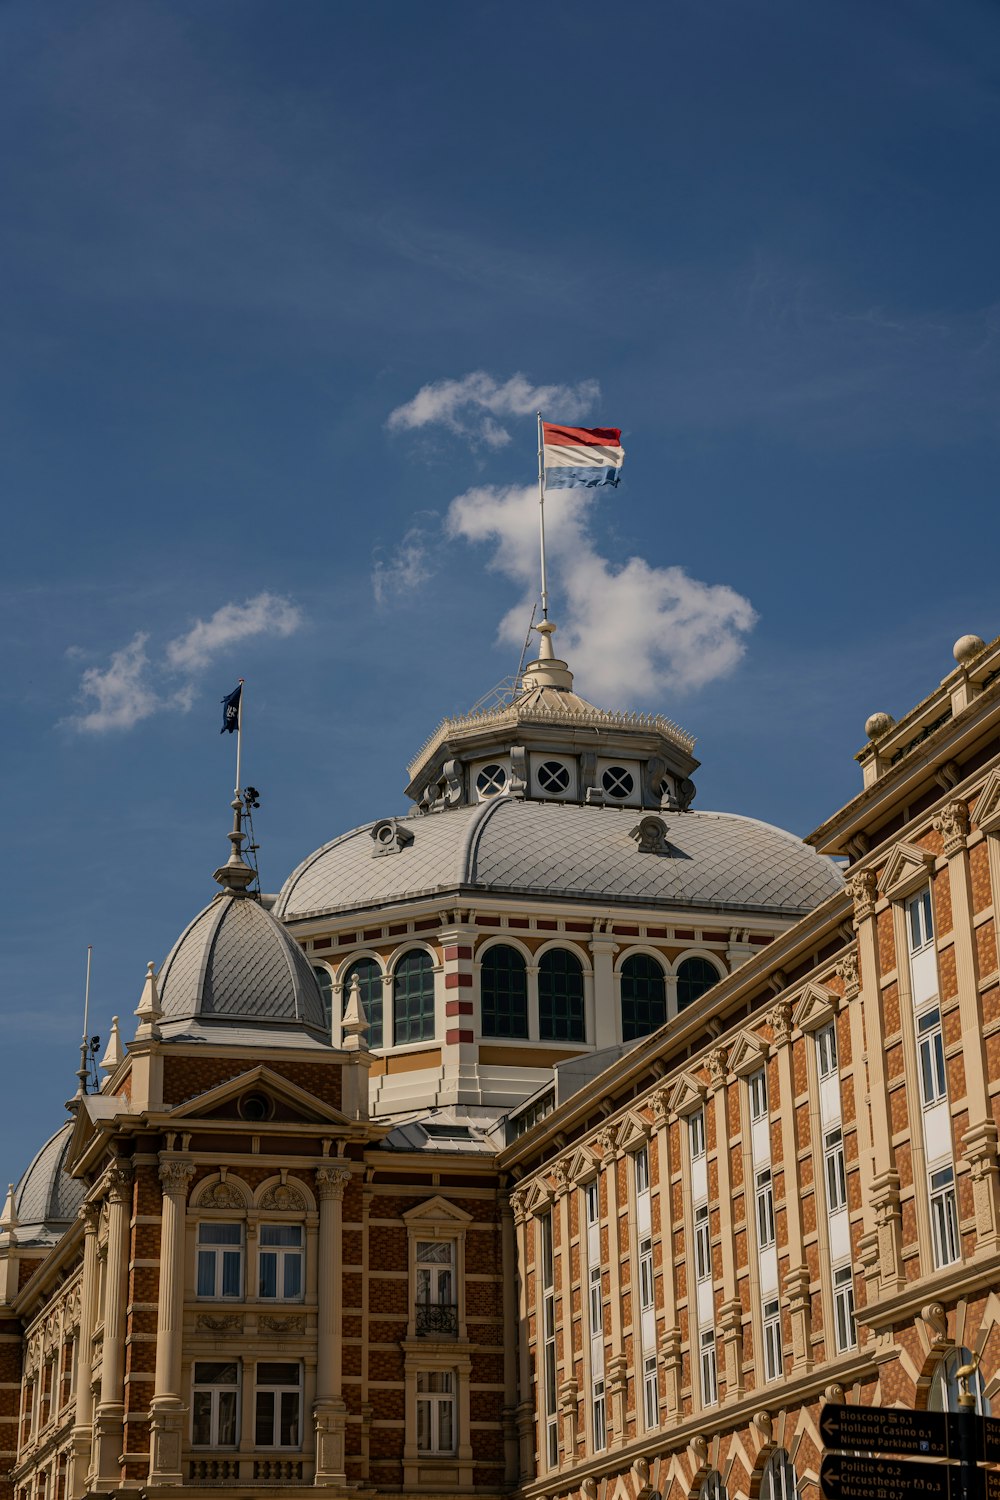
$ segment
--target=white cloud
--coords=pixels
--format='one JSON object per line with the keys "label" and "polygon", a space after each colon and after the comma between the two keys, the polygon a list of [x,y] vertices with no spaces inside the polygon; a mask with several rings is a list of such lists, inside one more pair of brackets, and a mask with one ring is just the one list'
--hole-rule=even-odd
{"label": "white cloud", "polygon": [[376,559],[372,572],[372,584],[376,603],[380,608],[399,601],[405,596],[415,592],[432,577],[436,569],[430,540],[425,530],[419,526],[413,526],[405,534],[389,559]]}
{"label": "white cloud", "polygon": [[138,632],[126,647],[112,654],[109,666],[103,670],[97,667],[86,668],[81,679],[80,694],[82,701],[93,700],[96,706],[85,712],[66,721],[81,732],[102,733],[110,730],[128,728],[153,714],[161,704],[149,681],[149,660],[145,649],[148,636],[146,632]]}
{"label": "white cloud", "polygon": [[426,385],[408,402],[395,409],[387,419],[387,427],[394,431],[411,431],[438,424],[465,438],[475,446],[481,444],[496,450],[510,442],[510,433],[497,418],[526,416],[547,408],[562,422],[572,422],[588,413],[599,398],[600,388],[596,380],[584,380],[575,386],[553,385],[534,386],[523,374],[517,373],[502,383],[484,371],[475,371],[459,379],[448,379]]}
{"label": "white cloud", "polygon": [[[660,699],[665,691],[696,688],[728,673],[743,656],[746,635],[758,618],[749,601],[727,585],[702,583],[677,566],[655,566],[635,556],[618,569],[597,551],[589,529],[592,497],[577,490],[546,495],[546,531],[551,613],[560,627],[556,653],[569,658],[582,691],[611,708]],[[532,603],[538,592],[538,500],[534,488],[484,486],[467,492],[453,500],[447,516],[448,534],[475,543],[492,543],[495,549],[490,565],[523,587],[524,595],[501,621],[500,637],[520,647]]]}
{"label": "white cloud", "polygon": [[206,621],[198,620],[188,632],[167,643],[166,654],[169,666],[176,671],[196,671],[208,665],[213,655],[225,647],[257,635],[270,635],[283,638],[295,632],[301,623],[301,614],[298,608],[285,598],[262,592],[241,604],[231,603],[222,606]]}

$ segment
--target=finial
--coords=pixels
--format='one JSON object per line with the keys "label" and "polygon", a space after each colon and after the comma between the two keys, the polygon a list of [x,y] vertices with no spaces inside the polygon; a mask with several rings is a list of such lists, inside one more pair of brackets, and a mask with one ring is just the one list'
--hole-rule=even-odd
{"label": "finial", "polygon": [[974,634],[965,634],[955,642],[953,649],[953,657],[959,665],[966,665],[976,658],[985,648],[985,642],[978,636]]}
{"label": "finial", "polygon": [[17,1227],[18,1221],[15,1204],[15,1186],[12,1182],[8,1188],[5,1205],[0,1215],[0,1232],[11,1236],[13,1231]]}
{"label": "finial", "polygon": [[159,1040],[161,1035],[158,1024],[164,1015],[160,1006],[154,962],[148,961],[144,985],[139,1004],[134,1013],[140,1020],[135,1035],[135,1040]]}
{"label": "finial", "polygon": [[355,974],[352,979],[344,1012],[342,1026],[344,1050],[368,1050],[368,1042],[365,1034],[369,1031],[369,1023],[361,999],[359,975]]}
{"label": "finial", "polygon": [[215,871],[213,878],[230,896],[243,896],[255,877],[255,871],[242,859],[242,846],[246,837],[242,830],[243,803],[238,792],[231,804],[234,814],[233,830],[228,836],[232,846],[230,857],[226,864]]}
{"label": "finial", "polygon": [[522,680],[526,690],[549,687],[567,691],[573,688],[573,675],[568,668],[567,663],[555,656],[552,637],[558,627],[552,621],[544,619],[532,627],[540,636],[538,656],[525,667]]}
{"label": "finial", "polygon": [[119,1017],[113,1016],[108,1045],[99,1066],[108,1075],[114,1073],[124,1059],[124,1050],[121,1040],[119,1028]]}
{"label": "finial", "polygon": [[538,656],[538,660],[554,660],[554,649],[551,637],[558,627],[546,618],[534,627],[541,637]]}

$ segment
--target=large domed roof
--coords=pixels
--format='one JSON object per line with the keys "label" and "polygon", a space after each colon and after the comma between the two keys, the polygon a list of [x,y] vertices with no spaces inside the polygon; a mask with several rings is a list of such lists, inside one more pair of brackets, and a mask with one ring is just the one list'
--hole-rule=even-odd
{"label": "large domed roof", "polygon": [[72,1121],[68,1121],[42,1146],[16,1186],[14,1197],[14,1206],[17,1220],[16,1237],[19,1243],[40,1239],[57,1239],[70,1227],[85,1196],[86,1186],[82,1181],[68,1176],[64,1169],[73,1129]]}
{"label": "large domed roof", "polygon": [[183,932],[165,962],[159,974],[159,997],[164,1026],[173,1021],[194,1019],[248,1025],[287,1026],[310,1029],[328,1037],[329,1030],[317,981],[300,947],[254,897],[226,892],[201,911]]}
{"label": "large domed roof", "polygon": [[274,914],[285,921],[329,912],[371,909],[446,891],[487,891],[510,896],[529,895],[656,908],[703,908],[792,916],[804,914],[843,886],[839,869],[789,833],[762,822],[733,814],[692,811],[667,815],[665,852],[641,851],[633,834],[643,812],[627,808],[500,798],[493,801],[408,819],[403,826],[413,839],[387,857],[373,857],[372,824],[353,830],[316,851],[290,876],[278,898]]}

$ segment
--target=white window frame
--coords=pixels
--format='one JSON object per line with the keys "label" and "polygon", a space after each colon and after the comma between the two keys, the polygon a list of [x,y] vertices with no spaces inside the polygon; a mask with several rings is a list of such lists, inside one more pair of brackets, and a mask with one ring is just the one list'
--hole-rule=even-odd
{"label": "white window frame", "polygon": [[841,1353],[846,1352],[857,1347],[857,1331],[856,1327],[853,1273],[852,1266],[848,1265],[834,1268],[833,1273],[834,1320],[837,1351]]}
{"label": "white window frame", "polygon": [[659,1402],[657,1364],[656,1354],[645,1356],[643,1363],[643,1405],[645,1426],[647,1430],[655,1430],[659,1424]]}
{"label": "white window frame", "polygon": [[702,1406],[709,1407],[717,1405],[719,1397],[718,1388],[718,1375],[715,1333],[712,1328],[701,1332],[699,1342],[699,1360]]}
{"label": "white window frame", "polygon": [[[192,1366],[191,1447],[200,1451],[215,1449],[233,1450],[240,1443],[240,1428],[241,1406],[240,1392],[242,1371],[240,1361],[235,1359],[196,1360]],[[210,1393],[209,1427],[210,1431],[209,1441],[204,1443],[195,1442],[195,1432],[197,1396],[206,1392]],[[220,1414],[221,1398],[223,1394],[231,1394],[233,1407],[232,1420],[232,1441],[220,1441]],[[198,1378],[199,1368],[220,1365],[232,1365],[236,1371],[234,1381],[225,1383]]]}
{"label": "white window frame", "polygon": [[934,928],[933,907],[930,886],[926,885],[905,903],[909,951],[911,956],[921,952],[933,944],[935,936]]}
{"label": "white window frame", "polygon": [[648,1148],[643,1146],[633,1154],[633,1163],[636,1197],[649,1192],[650,1188],[649,1157]]}
{"label": "white window frame", "polygon": [[640,1311],[645,1311],[654,1307],[654,1272],[652,1240],[652,1236],[644,1236],[639,1245],[639,1301]]}
{"label": "white window frame", "polygon": [[[243,1224],[238,1221],[223,1221],[203,1220],[198,1224],[196,1243],[196,1298],[203,1301],[242,1301],[245,1266],[245,1237]],[[238,1242],[214,1244],[202,1242],[202,1234],[222,1229],[237,1229]],[[237,1266],[237,1291],[223,1291],[225,1283],[226,1259],[235,1258]],[[213,1291],[201,1291],[203,1265],[211,1267]]]}
{"label": "white window frame", "polygon": [[824,1178],[826,1191],[828,1212],[833,1213],[847,1206],[846,1164],[843,1141],[843,1132],[841,1126],[837,1125],[824,1132]]}
{"label": "white window frame", "polygon": [[[423,1237],[416,1237],[414,1245],[414,1319],[417,1332],[456,1335],[458,1331],[459,1311],[457,1289],[457,1245],[453,1238],[436,1237],[429,1233]],[[428,1253],[446,1251],[446,1256],[439,1253]]]}
{"label": "white window frame", "polygon": [[[303,1224],[279,1223],[260,1223],[258,1230],[258,1296],[260,1300],[279,1302],[298,1302],[303,1300],[305,1287],[304,1244],[305,1238]],[[268,1231],[296,1232],[298,1236],[297,1244],[281,1244],[269,1245],[264,1242]],[[267,1294],[264,1290],[264,1266],[274,1260],[274,1275],[275,1293]],[[297,1262],[298,1292],[289,1293],[284,1290],[288,1271]]]}
{"label": "white window frame", "polygon": [[918,1013],[915,1018],[920,1094],[923,1108],[927,1109],[948,1097],[947,1074],[945,1055],[942,1017],[939,1003],[935,1002]]}
{"label": "white window frame", "polygon": [[[259,1360],[255,1366],[254,1397],[254,1434],[255,1448],[270,1451],[296,1451],[301,1449],[303,1432],[303,1371],[301,1362],[292,1360]],[[283,1444],[281,1437],[283,1396],[294,1393],[296,1400],[296,1431],[294,1441]],[[271,1442],[263,1441],[260,1435],[260,1417],[257,1405],[258,1397],[263,1394],[273,1396],[271,1424]],[[259,1373],[263,1367],[274,1364],[285,1365],[297,1371],[297,1383],[259,1379]]]}
{"label": "white window frame", "polygon": [[598,1179],[594,1178],[584,1184],[583,1189],[586,1208],[586,1221],[589,1226],[598,1223],[600,1218],[600,1200]]}
{"label": "white window frame", "polygon": [[773,1191],[773,1179],[770,1165],[756,1169],[754,1174],[755,1196],[755,1218],[758,1246],[759,1251],[776,1245],[776,1224]]}
{"label": "white window frame", "polygon": [[839,1069],[839,1055],[835,1022],[831,1021],[817,1030],[815,1034],[815,1041],[818,1077],[822,1081],[836,1074]]}
{"label": "white window frame", "polygon": [[694,1110],[688,1118],[689,1146],[689,1155],[692,1162],[699,1160],[706,1154],[706,1125],[704,1107]]}
{"label": "white window frame", "polygon": [[539,1217],[540,1279],[542,1290],[542,1363],[546,1440],[546,1461],[549,1468],[557,1467],[559,1455],[557,1367],[554,1312],[555,1301],[554,1290],[553,1248],[551,1212]]}
{"label": "white window frame", "polygon": [[930,1211],[934,1262],[936,1269],[961,1260],[961,1245],[954,1168],[949,1165],[930,1169],[928,1174]]}
{"label": "white window frame", "polygon": [[768,1117],[769,1109],[766,1068],[761,1067],[749,1075],[747,1079],[748,1096],[751,1124]]}
{"label": "white window frame", "polygon": [[781,1325],[780,1303],[777,1298],[769,1298],[763,1303],[762,1318],[765,1380],[770,1382],[781,1378],[784,1373],[784,1366]]}
{"label": "white window frame", "polygon": [[602,1451],[607,1446],[607,1431],[605,1382],[603,1378],[593,1382],[592,1414],[592,1434],[594,1451]]}
{"label": "white window frame", "polygon": [[588,1299],[590,1334],[591,1339],[603,1336],[603,1308],[601,1282],[601,1268],[597,1266],[590,1266],[588,1276]]}
{"label": "white window frame", "polygon": [[707,1202],[694,1206],[694,1256],[696,1283],[712,1279],[711,1234],[709,1208]]}
{"label": "white window frame", "polygon": [[[455,1372],[446,1370],[417,1371],[416,1382],[417,1425],[417,1447],[420,1454],[451,1455],[457,1451],[457,1409],[456,1398],[457,1380]],[[450,1429],[450,1441],[442,1439],[443,1411],[448,1411],[447,1425]],[[434,1382],[441,1382],[441,1389],[431,1388]]]}

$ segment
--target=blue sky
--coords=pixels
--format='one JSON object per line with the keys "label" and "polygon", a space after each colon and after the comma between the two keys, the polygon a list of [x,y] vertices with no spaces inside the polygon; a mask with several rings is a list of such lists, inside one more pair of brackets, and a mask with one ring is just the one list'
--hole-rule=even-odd
{"label": "blue sky", "polygon": [[610,707],[658,708],[698,735],[698,806],[742,810],[805,833],[856,790],[864,719],[875,707],[901,713],[945,675],[956,636],[1000,630],[992,567],[998,531],[1000,12],[990,4],[627,3],[444,3],[66,3],[0,6],[0,258],[4,280],[0,376],[5,884],[0,970],[7,1062],[0,1171],[16,1177],[73,1090],[87,942],[94,943],[93,1030],[135,1010],[145,969],[212,893],[211,872],[226,850],[232,743],[218,735],[219,698],[247,678],[246,778],[263,792],[258,824],[264,885],[274,890],[305,853],[353,824],[403,808],[404,765],[443,714],[464,710],[516,666],[534,585],[530,501],[538,391],[550,419],[622,426],[627,456],[622,488],[553,508],[552,610],[582,693]]}

